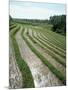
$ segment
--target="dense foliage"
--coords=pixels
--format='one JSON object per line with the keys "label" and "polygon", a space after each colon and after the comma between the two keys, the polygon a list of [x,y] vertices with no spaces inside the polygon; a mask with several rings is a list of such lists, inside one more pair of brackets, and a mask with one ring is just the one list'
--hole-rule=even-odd
{"label": "dense foliage", "polygon": [[9,14],[9,19],[11,22],[12,18]]}
{"label": "dense foliage", "polygon": [[51,16],[50,19],[51,24],[53,24],[52,30],[56,32],[60,33],[64,35],[66,34],[66,15],[60,15],[58,16]]}
{"label": "dense foliage", "polygon": [[12,17],[9,15],[9,25],[11,25],[13,21]]}

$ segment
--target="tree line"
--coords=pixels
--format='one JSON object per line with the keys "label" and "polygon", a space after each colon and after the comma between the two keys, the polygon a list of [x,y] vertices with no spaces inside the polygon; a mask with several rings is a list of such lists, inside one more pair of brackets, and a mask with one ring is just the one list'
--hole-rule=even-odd
{"label": "tree line", "polygon": [[61,34],[66,35],[66,15],[58,15],[56,16],[51,16],[49,21],[51,21],[49,22],[53,25],[52,30],[53,31]]}
{"label": "tree line", "polygon": [[[43,20],[31,19],[13,19],[13,20],[22,24],[28,24],[35,25],[39,25],[43,24],[45,27],[46,23],[49,24],[53,25],[52,26],[51,30],[55,32],[59,33],[63,35],[66,35],[66,15],[53,15],[55,16],[51,16],[48,21],[48,18],[47,20]],[[12,21],[12,17],[10,15],[9,18],[10,16],[9,20]]]}

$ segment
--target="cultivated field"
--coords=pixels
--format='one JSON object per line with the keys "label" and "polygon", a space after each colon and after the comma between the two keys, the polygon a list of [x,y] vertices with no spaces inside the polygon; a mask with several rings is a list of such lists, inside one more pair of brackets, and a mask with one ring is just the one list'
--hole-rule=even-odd
{"label": "cultivated field", "polygon": [[[46,23],[45,27],[42,25],[34,25],[36,26],[26,24],[22,24],[13,22],[13,23],[10,24],[10,33],[9,35],[12,43],[10,43],[10,46],[11,53],[8,55],[12,57],[9,59],[12,60],[10,64],[10,67],[12,62],[13,62],[12,67],[18,69],[14,69],[14,73],[13,71],[11,68],[10,73],[10,88],[22,88],[39,87],[57,86],[61,86],[66,84],[66,40],[65,36],[63,36],[54,32],[53,32],[50,30],[51,26],[47,24]],[[12,47],[14,49],[12,50],[11,49]],[[12,51],[13,53],[12,55],[11,55]],[[17,74],[15,74],[16,71]],[[17,75],[18,73],[18,77]],[[16,78],[17,77],[19,78]]]}

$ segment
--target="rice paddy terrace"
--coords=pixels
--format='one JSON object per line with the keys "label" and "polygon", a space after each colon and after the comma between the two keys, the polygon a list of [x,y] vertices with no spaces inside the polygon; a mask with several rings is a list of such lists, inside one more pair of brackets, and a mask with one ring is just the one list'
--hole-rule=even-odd
{"label": "rice paddy terrace", "polygon": [[[43,26],[36,26],[28,25],[17,23],[13,23],[11,24],[10,25],[10,32],[9,37],[10,35],[10,41],[13,43],[10,43],[10,50],[11,53],[9,53],[10,58],[9,58],[11,63],[9,64],[10,68],[13,67],[13,69],[10,69],[10,84],[10,88],[25,88],[40,87],[57,86],[62,86],[66,84],[66,44],[65,36],[63,36],[54,32],[52,32],[46,25],[45,29]],[[13,50],[11,50],[12,49],[13,47]]]}

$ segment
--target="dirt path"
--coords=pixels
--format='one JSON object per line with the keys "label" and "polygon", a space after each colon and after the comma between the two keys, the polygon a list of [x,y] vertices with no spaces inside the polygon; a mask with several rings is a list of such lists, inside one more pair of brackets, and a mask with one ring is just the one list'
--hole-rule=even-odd
{"label": "dirt path", "polygon": [[19,31],[18,33],[17,31],[16,38],[19,48],[21,55],[24,59],[28,65],[32,73],[33,79],[34,79],[35,87],[41,87],[52,86],[56,86],[63,85],[59,79],[53,74],[52,73],[48,68],[48,67],[44,65],[40,59],[33,53],[25,42],[22,38],[21,35],[22,27]]}
{"label": "dirt path", "polygon": [[9,44],[10,44],[9,47],[9,88],[21,88],[22,86],[22,79],[21,72],[20,72],[18,67],[16,61],[13,48],[12,46],[12,42],[10,37],[9,41],[10,39]]}

